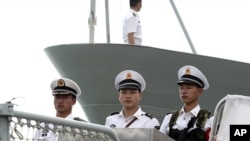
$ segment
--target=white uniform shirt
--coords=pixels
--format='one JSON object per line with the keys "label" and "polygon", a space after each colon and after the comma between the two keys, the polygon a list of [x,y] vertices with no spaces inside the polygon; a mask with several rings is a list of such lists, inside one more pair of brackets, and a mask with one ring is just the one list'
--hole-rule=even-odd
{"label": "white uniform shirt", "polygon": [[[35,135],[34,139],[37,139],[49,141],[58,141],[59,134],[57,133],[59,132],[54,133],[51,131],[46,131],[43,129],[39,130],[37,130]],[[64,119],[68,119],[73,120],[74,118],[75,117],[71,114],[69,115]],[[49,126],[52,130],[54,126],[51,124],[49,124]],[[44,122],[42,126],[44,127]]]}
{"label": "white uniform shirt", "polygon": [[[187,127],[187,125],[190,120],[193,116],[197,116],[197,115],[200,110],[200,106],[198,104],[196,107],[189,112],[185,113],[183,108],[182,108],[176,121],[176,124],[171,128],[176,129],[177,129],[181,130]],[[169,114],[165,116],[160,128],[160,131],[165,134],[169,134],[169,123],[172,116],[172,114]],[[213,117],[212,117],[208,119],[207,120],[204,127],[205,131],[209,129],[210,128],[211,128],[213,120]],[[195,122],[194,128],[196,127],[196,123]],[[190,130],[192,130],[191,128]]]}
{"label": "white uniform shirt", "polygon": [[123,111],[122,111],[118,114],[108,116],[106,119],[105,126],[119,128],[125,128],[127,124],[131,122],[134,118],[138,118],[127,128],[153,128],[160,125],[158,120],[155,118],[151,118],[145,115],[145,112],[142,111],[140,107],[136,112],[135,114],[130,117],[126,118],[123,114]]}
{"label": "white uniform shirt", "polygon": [[130,9],[129,13],[126,15],[123,21],[123,39],[125,43],[128,43],[128,34],[130,33],[134,33],[134,37],[135,45],[141,45],[142,40],[142,36],[140,20],[138,13],[135,10],[131,9]]}

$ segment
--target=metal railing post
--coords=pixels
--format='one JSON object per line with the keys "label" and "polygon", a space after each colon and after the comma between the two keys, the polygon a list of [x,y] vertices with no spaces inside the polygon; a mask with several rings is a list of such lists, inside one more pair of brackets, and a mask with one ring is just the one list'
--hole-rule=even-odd
{"label": "metal railing post", "polygon": [[14,113],[13,108],[13,104],[9,103],[4,103],[6,104],[0,104],[0,141],[10,141],[10,137],[9,132],[10,125],[9,116],[13,116]]}

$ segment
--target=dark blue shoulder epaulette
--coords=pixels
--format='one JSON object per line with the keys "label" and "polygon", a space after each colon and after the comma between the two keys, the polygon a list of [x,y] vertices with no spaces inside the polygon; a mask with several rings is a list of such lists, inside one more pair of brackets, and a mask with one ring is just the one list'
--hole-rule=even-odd
{"label": "dark blue shoulder epaulette", "polygon": [[74,120],[85,122],[88,122],[78,117],[74,117]]}
{"label": "dark blue shoulder epaulette", "polygon": [[165,114],[167,115],[172,114],[174,112],[169,112],[167,113]]}
{"label": "dark blue shoulder epaulette", "polygon": [[166,114],[166,115],[173,114],[177,112],[178,111],[171,111],[167,113]]}
{"label": "dark blue shoulder epaulette", "polygon": [[146,116],[152,119],[153,118],[155,117],[153,115],[149,113],[145,113]]}
{"label": "dark blue shoulder epaulette", "polygon": [[110,114],[110,116],[113,115],[119,114],[119,112],[114,112]]}

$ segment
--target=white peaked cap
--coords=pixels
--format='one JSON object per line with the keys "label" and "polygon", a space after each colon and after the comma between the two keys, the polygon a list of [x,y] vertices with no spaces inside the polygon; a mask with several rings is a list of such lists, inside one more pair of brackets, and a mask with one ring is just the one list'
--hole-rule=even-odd
{"label": "white peaked cap", "polygon": [[146,83],[143,77],[137,72],[133,70],[125,70],[121,72],[116,76],[115,81],[115,86],[117,90],[124,89],[140,89],[142,93],[144,91],[146,87]]}
{"label": "white peaked cap", "polygon": [[177,84],[188,83],[194,83],[201,87],[205,90],[209,88],[209,84],[206,77],[199,69],[195,67],[190,65],[186,65],[186,66],[181,67],[178,72],[178,79],[179,79],[177,83]]}
{"label": "white peaked cap", "polygon": [[[77,97],[81,95],[81,90],[77,83],[72,80],[71,80],[67,78],[61,78],[59,79],[54,79],[56,80],[52,81],[51,86],[51,88],[53,95],[60,94],[64,94],[62,93],[61,92],[68,92],[76,96]],[[64,93],[66,94],[68,93]]]}

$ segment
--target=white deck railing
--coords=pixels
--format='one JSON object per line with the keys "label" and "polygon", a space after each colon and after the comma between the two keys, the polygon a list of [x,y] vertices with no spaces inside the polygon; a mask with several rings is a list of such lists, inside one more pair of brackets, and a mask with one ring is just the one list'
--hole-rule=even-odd
{"label": "white deck railing", "polygon": [[117,134],[110,128],[106,127],[102,125],[95,124],[72,120],[68,120],[66,119],[47,116],[36,114],[29,113],[15,110],[13,104],[9,103],[0,104],[0,141],[19,141],[26,140],[24,141],[32,140],[30,141],[46,140],[48,139],[38,139],[35,135],[38,130],[42,130],[53,133],[53,134],[57,135],[57,140],[60,141],[64,140],[71,141],[80,141],[84,140],[99,141],[119,141]]}

